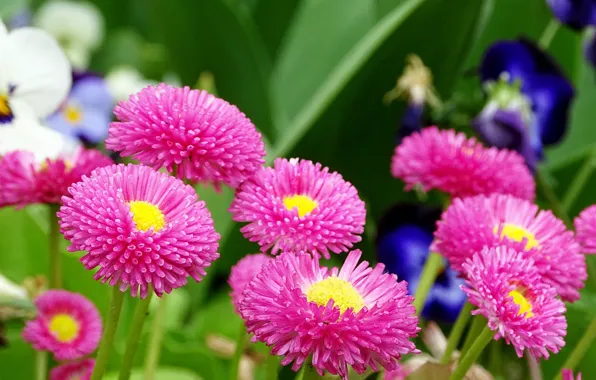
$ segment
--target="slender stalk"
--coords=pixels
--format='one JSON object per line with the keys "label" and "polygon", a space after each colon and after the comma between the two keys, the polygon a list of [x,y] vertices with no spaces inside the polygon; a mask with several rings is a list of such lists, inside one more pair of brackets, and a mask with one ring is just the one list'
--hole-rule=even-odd
{"label": "slender stalk", "polygon": [[266,375],[265,379],[268,380],[277,380],[278,376],[279,366],[279,357],[275,355],[270,355],[267,360],[266,367]]}
{"label": "slender stalk", "polygon": [[124,294],[117,285],[112,288],[112,297],[109,312],[107,317],[104,331],[96,359],[96,363],[91,376],[90,380],[101,380],[106,369],[113,342],[119,319],[124,298]]}
{"label": "slender stalk", "polygon": [[439,272],[443,264],[443,257],[437,253],[431,252],[426,261],[416,290],[413,303],[416,308],[416,315],[420,315],[425,304],[425,302]]}
{"label": "slender stalk", "polygon": [[554,192],[544,177],[540,170],[537,170],[535,177],[537,184],[541,189],[544,196],[551,207],[553,212],[560,218],[561,218],[568,227],[571,227],[572,225],[571,221],[562,206]]}
{"label": "slender stalk", "polygon": [[497,378],[501,376],[502,370],[501,372],[502,366],[502,355],[501,340],[495,340],[490,343],[490,351],[489,368],[489,372]]}
{"label": "slender stalk", "polygon": [[596,150],[593,150],[588,156],[584,163],[573,179],[561,201],[561,207],[564,212],[568,213],[570,208],[573,204],[585,185],[589,179],[592,173],[596,167]]}
{"label": "slender stalk", "polygon": [[300,370],[294,380],[307,380],[320,379],[320,378],[317,373],[313,368],[311,364],[310,359],[307,359],[303,364]]}
{"label": "slender stalk", "polygon": [[59,209],[59,205],[55,204],[49,204],[49,230],[48,243],[50,259],[50,265],[49,288],[60,288],[62,280],[61,273],[61,253],[59,249],[60,235],[59,230],[58,219],[56,214]]}
{"label": "slender stalk", "polygon": [[455,323],[449,335],[446,348],[441,361],[442,364],[446,364],[450,362],[452,355],[458,344],[460,340],[467,323],[471,317],[471,313],[473,306],[470,302],[466,302],[461,310]]}
{"label": "slender stalk", "polygon": [[125,351],[120,370],[119,380],[128,380],[130,377],[134,358],[138,345],[144,324],[145,319],[147,315],[147,311],[152,297],[153,291],[150,291],[146,298],[139,300],[135,310],[126,346]]}
{"label": "slender stalk", "polygon": [[551,19],[551,21],[547,25],[540,38],[538,44],[542,49],[547,50],[550,45],[556,34],[559,29],[560,25],[555,19]]}
{"label": "slender stalk", "polygon": [[[566,360],[561,369],[561,370],[566,368],[573,370],[579,363],[594,340],[596,336],[596,316],[590,324],[584,333],[581,339],[575,346],[573,350]],[[561,379],[560,370],[558,375],[554,379]]]}
{"label": "slender stalk", "polygon": [[44,351],[35,351],[35,374],[36,372],[35,379],[38,380],[46,380],[47,376],[48,358],[48,352]]}
{"label": "slender stalk", "polygon": [[245,347],[249,340],[249,336],[246,331],[244,324],[241,324],[241,328],[236,342],[236,347],[234,355],[232,359],[232,364],[229,376],[229,380],[236,380],[238,377],[238,373],[239,369],[240,361],[244,352]]}
{"label": "slender stalk", "polygon": [[487,323],[486,319],[478,314],[473,320],[470,328],[467,335],[462,348],[460,352],[460,357],[464,356],[470,348],[474,342],[474,340],[481,332],[484,327]]}
{"label": "slender stalk", "polygon": [[482,352],[483,350],[494,337],[494,332],[486,325],[483,330],[481,334],[477,337],[467,353],[462,357],[455,370],[451,375],[449,379],[452,380],[460,380],[464,378],[468,371]]}
{"label": "slender stalk", "polygon": [[528,363],[528,368],[530,376],[530,380],[542,380],[543,378],[541,368],[536,358],[526,350],[525,353],[525,357]]}
{"label": "slender stalk", "polygon": [[164,294],[160,300],[155,314],[154,316],[150,333],[151,335],[149,345],[147,352],[144,374],[144,380],[154,380],[159,361],[164,333],[164,322],[167,305],[168,296]]}

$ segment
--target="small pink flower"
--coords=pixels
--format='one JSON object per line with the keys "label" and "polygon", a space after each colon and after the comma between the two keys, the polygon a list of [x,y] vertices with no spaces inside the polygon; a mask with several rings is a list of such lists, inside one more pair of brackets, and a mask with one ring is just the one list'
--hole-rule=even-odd
{"label": "small pink flower", "polygon": [[466,285],[462,289],[468,294],[470,302],[479,308],[471,314],[480,314],[488,319],[488,325],[495,333],[495,339],[504,338],[507,343],[513,345],[518,356],[522,358],[525,348],[536,358],[549,358],[549,351],[556,353],[565,345],[564,338],[566,334],[567,324],[564,315],[566,311],[564,303],[557,298],[555,289],[541,281],[541,277],[532,259],[526,258],[524,254],[506,246],[492,248],[485,248],[466,262],[462,267],[467,278]]}
{"label": "small pink flower", "polygon": [[432,249],[446,257],[453,268],[460,271],[463,263],[485,247],[490,248],[505,245],[524,253],[525,257],[532,258],[544,281],[555,288],[558,294],[566,301],[572,302],[579,299],[579,290],[583,288],[587,276],[585,256],[580,253],[580,248],[574,237],[573,232],[568,230],[562,221],[555,217],[551,211],[541,211],[534,203],[507,195],[494,194],[490,196],[478,196],[454,200],[443,214],[438,224]]}
{"label": "small pink flower", "polygon": [[23,339],[32,344],[36,350],[52,352],[57,360],[74,360],[90,354],[97,348],[102,332],[102,322],[97,308],[86,298],[80,294],[61,290],[48,290],[35,300],[37,315],[34,320],[28,321],[23,331]]}
{"label": "small pink flower", "polygon": [[150,86],[131,96],[128,101],[120,102],[114,112],[119,121],[110,124],[106,146],[109,149],[120,152],[122,156],[131,156],[139,161],[156,169],[165,168],[171,172],[177,167],[178,177],[195,181],[212,182],[217,186],[222,182],[235,188],[264,164],[265,151],[262,137],[253,124],[237,107],[204,91],[192,90],[188,87],[176,88],[162,83],[157,86]]}
{"label": "small pink flower", "polygon": [[95,170],[92,174],[69,188],[70,197],[63,197],[63,205],[58,214],[61,230],[65,238],[71,242],[70,251],[87,251],[81,260],[88,270],[100,267],[93,277],[114,286],[118,284],[122,292],[130,288],[133,298],[140,291],[141,298],[146,297],[150,286],[158,296],[185,285],[189,276],[198,282],[206,275],[205,268],[220,256],[217,252],[220,235],[214,229],[213,220],[203,201],[198,201],[195,190],[180,180],[142,165],[113,165]]}
{"label": "small pink flower", "polygon": [[314,367],[321,376],[326,372],[347,379],[348,365],[361,375],[370,367],[376,371],[382,366],[388,371],[397,370],[400,356],[419,352],[409,339],[414,338],[419,330],[412,297],[407,294],[406,282],[398,282],[396,276],[385,272],[382,263],[371,269],[366,261],[358,264],[361,255],[361,251],[352,251],[348,255],[342,268],[320,268],[319,260],[306,253],[284,253],[263,266],[262,270],[246,287],[239,308],[249,332],[254,334],[253,341],[261,341],[272,347],[272,354],[282,356],[282,366],[294,362],[292,369],[297,371],[310,355]]}
{"label": "small pink flower", "polygon": [[562,380],[582,380],[582,378],[581,373],[577,373],[577,377],[574,377],[573,372],[572,370],[568,369],[563,369],[561,373],[562,377]]}
{"label": "small pink flower", "polygon": [[95,359],[85,359],[77,362],[73,362],[62,364],[58,366],[53,368],[50,372],[50,380],[89,380],[92,374],[95,364]]}
{"label": "small pink flower", "polygon": [[405,367],[399,363],[397,363],[397,368],[394,370],[390,371],[386,371],[383,375],[383,380],[405,380],[409,374],[409,370],[408,372]]}
{"label": "small pink flower", "polygon": [[232,290],[230,295],[236,311],[239,313],[239,305],[243,297],[243,292],[246,286],[261,270],[263,266],[271,260],[271,256],[264,254],[253,254],[243,257],[233,268],[232,266],[228,282]]}
{"label": "small pink flower", "polygon": [[275,160],[273,168],[262,168],[239,188],[230,208],[234,221],[250,223],[240,229],[247,239],[260,245],[263,253],[270,249],[275,256],[279,250],[290,252],[307,251],[319,256],[330,257],[329,251],[336,253],[345,252],[362,239],[359,235],[364,231],[366,212],[364,203],[358,196],[357,189],[336,172],[331,172],[320,164],[305,160],[280,158]]}
{"label": "small pink flower", "polygon": [[596,254],[596,205],[592,205],[581,212],[577,218],[574,221],[576,232],[577,240],[581,246],[583,252],[589,254]]}
{"label": "small pink flower", "polygon": [[425,191],[436,189],[449,193],[452,197],[463,197],[481,194],[489,195],[493,193],[510,194],[523,199],[531,200],[535,199],[535,183],[532,175],[525,163],[524,158],[516,152],[492,147],[486,148],[473,138],[468,138],[462,133],[458,133],[453,130],[441,130],[433,126],[404,138],[401,144],[396,147],[392,162],[391,171],[394,176],[403,180],[408,190],[418,185]]}

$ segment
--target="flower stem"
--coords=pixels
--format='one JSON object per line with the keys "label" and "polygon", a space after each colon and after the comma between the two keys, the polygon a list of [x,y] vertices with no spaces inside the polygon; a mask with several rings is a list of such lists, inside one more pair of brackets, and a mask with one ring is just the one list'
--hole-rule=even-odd
{"label": "flower stem", "polygon": [[477,337],[467,353],[462,357],[455,370],[451,375],[450,380],[460,380],[464,378],[468,371],[482,352],[483,350],[494,337],[494,332],[486,325],[480,335]]}
{"label": "flower stem", "polygon": [[56,214],[59,210],[59,205],[55,204],[49,204],[49,232],[48,243],[50,259],[50,265],[49,288],[60,288],[62,280],[61,275],[61,254],[59,250],[60,235],[59,230],[58,219]]}
{"label": "flower stem", "polygon": [[90,380],[101,380],[106,369],[110,353],[112,349],[112,345],[117,328],[123,301],[124,299],[124,294],[117,285],[112,288],[112,298],[105,328],[96,359],[96,363]]}
{"label": "flower stem", "polygon": [[241,324],[239,334],[236,342],[236,346],[234,355],[232,359],[232,364],[229,376],[229,380],[236,380],[238,377],[238,373],[239,369],[240,361],[244,352],[245,347],[249,340],[249,336],[246,331],[244,324]]}
{"label": "flower stem", "polygon": [[560,25],[558,21],[552,18],[551,21],[547,25],[540,38],[538,44],[542,49],[547,50],[559,29]]}
{"label": "flower stem", "polygon": [[418,317],[421,313],[428,295],[443,264],[443,257],[437,253],[431,252],[426,261],[421,275],[418,284],[415,294],[413,303],[416,309],[416,314]]}
{"label": "flower stem", "polygon": [[562,199],[561,204],[562,210],[568,214],[570,208],[576,200],[577,196],[580,194],[595,168],[596,168],[596,150],[592,150],[582,166],[575,176]]}
{"label": "flower stem", "polygon": [[278,376],[279,363],[279,359],[278,356],[272,354],[268,357],[266,365],[266,375],[265,379],[268,380],[277,380]]}
{"label": "flower stem", "polygon": [[307,380],[320,379],[317,372],[314,369],[311,364],[311,363],[310,359],[307,359],[303,364],[300,370],[294,380]]}
{"label": "flower stem", "polygon": [[35,369],[36,375],[35,380],[46,380],[47,376],[48,358],[48,353],[45,351],[35,351]]}
{"label": "flower stem", "polygon": [[547,201],[550,205],[554,214],[563,220],[563,221],[567,226],[571,228],[572,224],[565,210],[562,206],[554,192],[544,176],[539,169],[537,171],[535,177],[537,184],[541,189],[543,195]]}
{"label": "flower stem", "polygon": [[471,317],[471,313],[473,306],[468,300],[465,304],[461,310],[457,319],[449,335],[445,351],[441,360],[441,364],[446,364],[450,362],[452,355],[458,344],[460,340],[467,323]]}
{"label": "flower stem", "polygon": [[473,320],[470,328],[467,335],[462,348],[460,352],[460,357],[464,356],[470,348],[474,342],[474,338],[478,336],[481,332],[487,322],[485,318],[477,314]]}
{"label": "flower stem", "polygon": [[138,345],[144,324],[145,319],[147,315],[147,311],[152,297],[153,291],[150,291],[146,298],[140,299],[136,307],[126,345],[125,351],[120,370],[119,380],[128,380],[130,377],[134,358]]}
{"label": "flower stem", "polygon": [[151,330],[150,332],[151,336],[147,352],[144,376],[145,380],[155,380],[155,373],[158,366],[164,333],[164,320],[167,307],[167,295],[164,294],[160,300],[155,314],[153,320]]}
{"label": "flower stem", "polygon": [[[596,316],[590,323],[590,324],[584,333],[581,339],[575,346],[573,350],[566,360],[562,368],[563,369],[567,368],[573,370],[577,366],[596,337]],[[561,379],[560,375],[559,375],[554,379]],[[561,370],[557,373],[561,374]]]}

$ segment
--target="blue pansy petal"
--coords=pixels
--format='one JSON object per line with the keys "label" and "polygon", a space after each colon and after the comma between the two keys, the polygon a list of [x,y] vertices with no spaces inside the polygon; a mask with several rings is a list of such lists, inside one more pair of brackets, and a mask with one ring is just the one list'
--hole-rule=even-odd
{"label": "blue pansy petal", "polygon": [[72,124],[67,121],[64,116],[62,109],[59,109],[58,111],[51,115],[47,118],[45,124],[52,129],[56,130],[62,134],[70,137],[74,139],[78,139],[76,128],[73,128]]}
{"label": "blue pansy petal", "polygon": [[483,57],[480,67],[480,73],[482,82],[489,80],[497,80],[503,72],[508,72],[512,79],[522,78],[528,73],[535,71],[535,65],[533,57],[525,46],[516,41],[501,41],[495,43],[488,48]]}
{"label": "blue pansy petal", "polygon": [[472,126],[478,134],[482,141],[491,146],[501,148],[505,148],[518,151],[523,144],[527,128],[519,111],[495,109],[494,111],[483,111],[477,118],[472,121]]}
{"label": "blue pansy petal", "polygon": [[467,299],[466,294],[459,287],[464,284],[464,280],[458,277],[454,271],[448,268],[443,276],[448,283],[444,285],[437,285],[432,289],[429,300],[426,304],[422,314],[424,318],[446,323],[454,323]]}
{"label": "blue pansy petal", "polygon": [[542,74],[558,76],[565,78],[565,75],[562,69],[555,59],[547,53],[532,40],[525,38],[521,38],[516,41],[525,48],[532,58],[534,65],[534,71],[530,73],[531,75]]}
{"label": "blue pansy petal", "polygon": [[423,126],[423,120],[424,104],[409,103],[402,117],[400,127],[397,134],[396,143],[400,144],[403,138],[413,133],[421,130]]}
{"label": "blue pansy petal", "polygon": [[576,30],[581,30],[587,26],[596,24],[596,2],[593,0],[546,0],[556,18],[562,23]]}
{"label": "blue pansy petal", "polygon": [[589,62],[592,67],[596,67],[596,34],[592,33],[592,34],[586,41],[584,45],[584,55],[585,59]]}
{"label": "blue pansy petal", "polygon": [[377,246],[378,260],[385,264],[388,271],[395,274],[401,279],[408,281],[412,285],[414,278],[418,277],[426,259],[433,236],[432,232],[428,232],[415,226],[406,225],[398,228],[382,237],[378,241]]}
{"label": "blue pansy petal", "polygon": [[111,119],[106,113],[92,109],[86,109],[83,114],[83,118],[77,131],[77,137],[86,143],[91,145],[95,145],[103,141],[107,136],[109,123]]}
{"label": "blue pansy petal", "polygon": [[86,110],[92,108],[104,113],[111,115],[114,105],[114,99],[110,94],[104,79],[92,76],[88,76],[76,81],[73,86],[69,97],[73,99]]}

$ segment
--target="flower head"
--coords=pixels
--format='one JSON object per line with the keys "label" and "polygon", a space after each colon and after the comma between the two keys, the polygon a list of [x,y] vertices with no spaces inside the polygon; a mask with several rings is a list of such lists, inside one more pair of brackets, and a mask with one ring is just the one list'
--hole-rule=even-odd
{"label": "flower head", "polygon": [[353,250],[348,256],[342,268],[320,268],[318,260],[305,253],[284,253],[265,265],[260,273],[246,286],[243,299],[240,304],[240,311],[249,332],[254,334],[253,340],[263,342],[272,347],[272,354],[282,356],[282,365],[294,362],[292,368],[295,372],[312,354],[312,364],[321,376],[326,371],[347,379],[348,365],[361,375],[369,366],[376,371],[379,365],[390,371],[398,368],[398,361],[403,354],[418,353],[410,339],[415,337],[419,330],[412,297],[407,295],[406,283],[397,281],[396,275],[385,273],[382,263],[373,268],[369,267],[367,261],[357,264],[362,252]]}
{"label": "flower head", "polygon": [[94,169],[113,164],[112,160],[99,151],[83,149],[82,148],[71,154],[64,154],[55,160],[47,159],[40,163],[36,163],[34,153],[22,151],[12,152],[0,157],[0,207],[10,205],[24,206],[32,203],[57,204],[61,203],[61,197],[68,194],[68,189],[72,184],[81,180],[82,176],[90,174]]}
{"label": "flower head", "polygon": [[592,0],[547,0],[547,3],[551,9],[555,17],[562,23],[576,30],[580,30],[588,26],[592,26],[596,25],[596,2]]}
{"label": "flower head", "polygon": [[229,275],[228,283],[232,289],[231,296],[234,307],[237,312],[240,312],[238,307],[243,297],[243,292],[246,286],[261,270],[263,266],[271,260],[271,256],[264,254],[251,254],[253,255],[248,255],[239,260],[237,264],[231,268],[230,277]]}
{"label": "flower head", "polygon": [[[430,248],[437,222],[441,214],[441,209],[421,206],[420,204],[396,204],[381,219],[378,224],[378,233],[376,241],[378,260],[384,264],[389,272],[396,274],[399,278],[407,282],[409,294],[415,294],[426,260],[430,253]],[[462,279],[458,277],[458,273],[447,265],[444,271],[440,274],[429,292],[422,314],[425,319],[450,323],[454,323],[467,298],[460,288],[463,283]]]}
{"label": "flower head", "polygon": [[506,195],[492,195],[488,197],[479,196],[455,200],[443,214],[438,224],[433,248],[445,256],[454,269],[461,271],[463,263],[485,247],[491,248],[503,245],[523,252],[525,257],[532,258],[544,282],[554,287],[559,295],[566,301],[574,301],[579,299],[579,290],[583,288],[587,276],[585,257],[581,253],[572,231],[567,230],[563,222],[554,216],[551,211],[539,211],[538,207],[531,202]]}
{"label": "flower head", "polygon": [[511,194],[521,198],[533,200],[535,196],[535,183],[521,156],[514,152],[484,147],[473,138],[468,138],[462,133],[458,133],[452,130],[441,130],[433,126],[424,129],[405,138],[401,144],[396,147],[391,168],[393,176],[402,179],[406,184],[407,190],[419,185],[424,191],[438,189],[457,197],[496,193]]}
{"label": "flower head", "polygon": [[596,254],[596,205],[592,205],[581,212],[574,221],[574,225],[576,230],[576,234],[577,240],[581,247],[584,253],[592,254]]}
{"label": "flower head", "polygon": [[36,350],[48,351],[52,352],[57,360],[72,360],[80,358],[91,353],[97,348],[102,332],[101,318],[97,309],[89,300],[80,294],[61,290],[48,290],[35,300],[38,314],[34,320],[28,321],[23,331],[23,339],[32,344]]}
{"label": "flower head", "polygon": [[573,374],[573,371],[569,369],[563,369],[561,372],[562,380],[581,380],[582,378],[581,373],[578,373],[576,378]]}
{"label": "flower head", "polygon": [[256,172],[264,162],[265,151],[262,137],[250,120],[236,107],[206,92],[187,88],[177,88],[164,84],[150,86],[131,96],[128,101],[120,102],[114,111],[119,121],[111,123],[106,144],[106,148],[121,152],[121,156],[132,156],[141,162],[157,169],[164,167],[171,172],[176,165],[179,178],[186,178],[195,181],[213,182],[216,186],[222,183],[235,187]]}
{"label": "flower head", "polygon": [[79,361],[66,363],[53,368],[50,372],[50,380],[89,380],[93,371],[95,364],[95,359],[84,359]]}
{"label": "flower head", "polygon": [[467,278],[466,285],[463,289],[469,296],[469,301],[479,308],[471,314],[480,314],[488,319],[488,325],[495,333],[495,339],[504,338],[507,343],[513,345],[518,356],[522,358],[525,348],[536,358],[549,358],[549,351],[557,353],[564,344],[567,326],[564,314],[566,311],[564,303],[557,298],[555,289],[541,281],[541,276],[532,259],[527,258],[525,254],[507,246],[493,248],[485,248],[462,265]]}
{"label": "flower head", "polygon": [[214,230],[212,218],[203,201],[198,201],[195,190],[180,180],[142,165],[112,165],[95,170],[92,174],[69,188],[70,195],[62,198],[63,204],[59,213],[61,232],[71,243],[69,251],[87,251],[81,260],[88,270],[99,267],[93,278],[114,286],[118,283],[122,292],[130,288],[132,296],[136,297],[139,290],[142,298],[146,297],[150,286],[160,296],[186,284],[188,275],[199,282],[206,273],[204,269],[220,256],[217,252],[219,236]]}
{"label": "flower head", "polygon": [[245,237],[253,242],[258,242],[263,252],[272,249],[271,253],[275,254],[279,251],[306,251],[329,258],[329,251],[336,253],[345,252],[361,239],[360,235],[364,230],[366,211],[364,203],[358,196],[357,190],[339,174],[307,160],[279,158],[275,160],[273,168],[262,168],[251,178],[241,185],[230,208],[234,220],[240,222],[249,222],[241,230]]}

